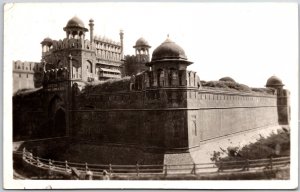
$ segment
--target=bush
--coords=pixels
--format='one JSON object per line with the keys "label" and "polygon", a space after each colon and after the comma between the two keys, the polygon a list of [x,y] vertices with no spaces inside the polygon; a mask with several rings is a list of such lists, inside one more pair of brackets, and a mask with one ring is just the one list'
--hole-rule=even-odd
{"label": "bush", "polygon": [[102,82],[93,82],[86,85],[83,90],[83,93],[96,92],[105,92],[120,91],[129,89],[131,79],[132,78],[128,76],[120,79],[110,79],[106,81]]}
{"label": "bush", "polygon": [[219,88],[227,90],[235,90],[239,91],[250,92],[251,90],[248,86],[234,82],[235,81],[207,81],[209,82],[202,81],[202,85],[203,87],[214,88]]}
{"label": "bush", "polygon": [[201,81],[201,85],[205,88],[212,89],[216,89],[228,91],[232,91],[232,90],[244,92],[253,92],[263,94],[274,94],[274,90],[269,88],[251,88],[246,85],[237,83],[233,80],[225,80],[223,78],[219,80],[221,81]]}
{"label": "bush", "polygon": [[221,152],[214,151],[212,156],[211,159],[212,161],[217,162],[221,160],[224,161],[229,161],[245,159],[258,159],[274,157],[279,157],[286,156],[290,155],[290,132],[288,129],[284,128],[282,130],[278,130],[278,131],[275,135],[274,131],[270,136],[266,137],[260,136],[260,137],[255,143],[251,143],[241,148],[237,147],[228,147],[227,150],[223,150],[223,152],[227,154],[225,157],[221,157]]}

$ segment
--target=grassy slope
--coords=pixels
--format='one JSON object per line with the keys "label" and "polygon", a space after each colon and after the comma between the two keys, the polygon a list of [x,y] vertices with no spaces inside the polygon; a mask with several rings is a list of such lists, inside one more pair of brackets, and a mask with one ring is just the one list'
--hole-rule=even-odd
{"label": "grassy slope", "polygon": [[237,147],[230,147],[226,149],[228,150],[223,150],[223,154],[224,153],[228,154],[224,157],[221,157],[222,152],[218,151],[214,151],[214,153],[211,159],[213,161],[220,161],[218,160],[227,161],[233,160],[250,159],[257,159],[273,157],[289,156],[290,154],[290,132],[287,128],[283,128],[276,133],[273,132],[269,137],[263,137],[261,136],[255,143],[251,143],[241,148]]}

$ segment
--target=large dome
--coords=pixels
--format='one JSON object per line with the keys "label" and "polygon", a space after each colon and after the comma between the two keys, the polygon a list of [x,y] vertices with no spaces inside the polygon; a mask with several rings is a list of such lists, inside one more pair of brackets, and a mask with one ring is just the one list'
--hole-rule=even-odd
{"label": "large dome", "polygon": [[153,51],[152,57],[152,61],[165,60],[187,60],[187,58],[183,49],[178,45],[172,41],[168,38],[164,41],[164,42]]}
{"label": "large dome", "polygon": [[65,28],[83,28],[87,30],[84,25],[83,21],[82,20],[75,16],[69,20]]}
{"label": "large dome", "polygon": [[137,40],[135,45],[134,48],[139,47],[149,47],[150,49],[150,47],[147,41],[142,37]]}
{"label": "large dome", "polygon": [[282,80],[275,76],[273,76],[271,77],[267,80],[266,87],[283,86],[284,84],[282,82]]}

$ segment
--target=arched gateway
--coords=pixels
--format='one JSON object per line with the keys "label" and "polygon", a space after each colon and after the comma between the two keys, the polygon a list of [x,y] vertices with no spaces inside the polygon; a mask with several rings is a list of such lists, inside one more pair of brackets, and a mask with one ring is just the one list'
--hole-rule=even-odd
{"label": "arched gateway", "polygon": [[65,136],[66,134],[66,116],[64,107],[64,103],[62,99],[57,95],[55,95],[51,100],[48,107],[48,114],[50,130],[50,135],[48,136]]}
{"label": "arched gateway", "polygon": [[55,114],[54,121],[54,126],[53,128],[55,135],[60,136],[65,136],[66,134],[66,118],[65,111],[61,108],[57,110]]}

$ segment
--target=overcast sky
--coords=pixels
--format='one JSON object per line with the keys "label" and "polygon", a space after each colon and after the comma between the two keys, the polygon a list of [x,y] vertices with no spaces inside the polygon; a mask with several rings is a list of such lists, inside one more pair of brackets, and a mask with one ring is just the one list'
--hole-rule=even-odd
{"label": "overcast sky", "polygon": [[[93,18],[95,23],[94,34],[108,37],[119,41],[119,30],[124,29],[124,54],[134,54],[133,46],[138,38],[144,37],[152,47],[150,53],[166,39],[169,33],[171,39],[184,49],[189,60],[195,63],[188,68],[197,71],[201,80],[217,80],[222,77],[229,76],[238,82],[254,87],[263,87],[270,76],[275,75],[281,78],[288,88],[297,81],[298,48],[297,3],[126,3],[117,2],[113,3],[42,3],[7,4],[5,8],[4,25],[4,48],[5,70],[11,70],[9,66],[13,60],[30,61],[41,61],[41,47],[40,43],[46,36],[56,40],[65,38],[64,27],[73,16],[80,17],[88,28],[88,19]],[[85,34],[88,39],[89,34]]]}

